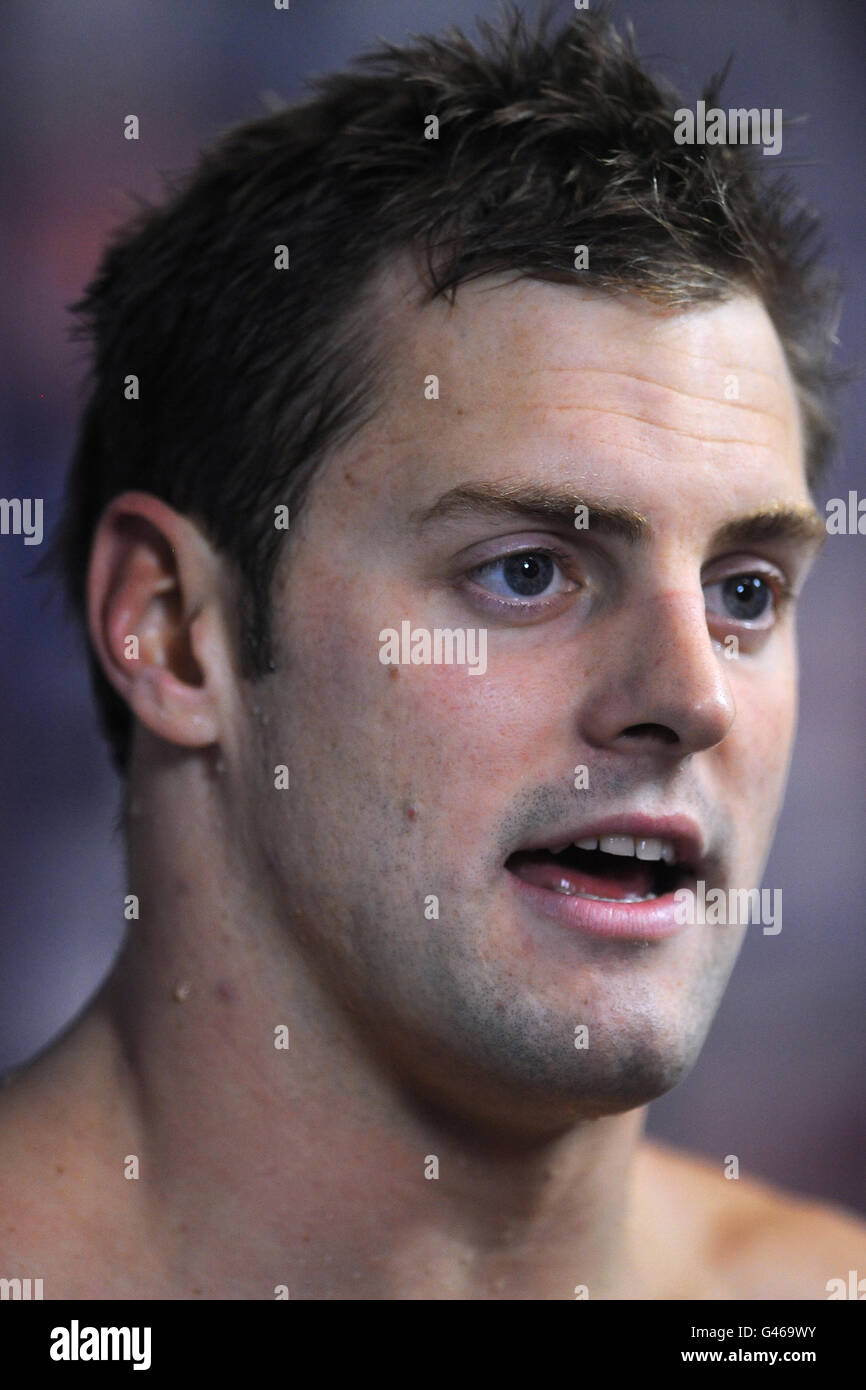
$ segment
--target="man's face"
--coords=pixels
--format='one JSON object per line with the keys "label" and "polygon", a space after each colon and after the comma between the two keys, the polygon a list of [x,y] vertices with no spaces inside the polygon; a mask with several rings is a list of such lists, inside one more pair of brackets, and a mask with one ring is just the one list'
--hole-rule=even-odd
{"label": "man's face", "polygon": [[[292,531],[290,554],[274,590],[277,674],[249,688],[233,755],[258,888],[287,945],[313,964],[330,997],[360,1020],[363,1043],[377,1049],[419,1096],[500,1123],[555,1126],[645,1103],[674,1084],[697,1055],[747,928],[694,923],[660,935],[647,928],[653,894],[702,877],[708,890],[758,886],[783,792],[795,723],[795,635],[783,589],[801,583],[809,549],[798,539],[723,536],[725,525],[772,509],[809,507],[796,402],[781,349],[768,317],[753,299],[665,313],[629,296],[615,301],[564,286],[496,277],[462,286],[455,302],[396,308],[391,329],[399,340],[382,411],[320,474]],[[381,631],[486,628],[486,670],[446,664],[383,664]],[[555,861],[550,850],[594,829],[652,831],[667,821],[676,869],[585,849]],[[290,790],[265,793],[278,763],[290,767]],[[586,1048],[574,1046],[577,1026],[587,1025]]]}

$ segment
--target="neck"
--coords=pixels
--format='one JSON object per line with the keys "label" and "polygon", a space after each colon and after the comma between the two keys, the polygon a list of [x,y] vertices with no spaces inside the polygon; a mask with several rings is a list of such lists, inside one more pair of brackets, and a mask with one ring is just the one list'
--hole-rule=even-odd
{"label": "neck", "polygon": [[628,1212],[633,1160],[644,1111],[580,1122],[557,1136],[505,1138],[424,1106],[368,1049],[359,1026],[275,928],[234,864],[218,816],[189,816],[186,825],[204,827],[204,834],[171,825],[154,796],[131,806],[130,886],[141,906],[120,961],[83,1027],[91,1052],[112,1055],[112,1076],[147,1183],[149,1231],[165,1232],[164,1261],[181,1288],[193,1283],[205,1297],[224,1297],[228,1280],[235,1297],[272,1298],[278,1285],[303,1298],[573,1298],[580,1284],[595,1298],[624,1296],[635,1287]]}

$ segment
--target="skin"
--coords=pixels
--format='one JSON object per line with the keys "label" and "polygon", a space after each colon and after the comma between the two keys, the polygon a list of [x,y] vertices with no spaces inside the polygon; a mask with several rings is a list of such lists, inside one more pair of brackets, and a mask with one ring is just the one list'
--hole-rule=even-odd
{"label": "skin", "polygon": [[[571,1299],[580,1284],[595,1298],[826,1298],[825,1282],[863,1264],[863,1227],[851,1217],[773,1191],[641,1139],[646,1104],[676,1083],[696,1059],[747,928],[695,926],[660,942],[610,941],[566,930],[523,904],[503,863],[529,837],[580,818],[635,812],[689,815],[700,825],[714,887],[758,885],[781,803],[797,715],[793,601],[755,630],[734,621],[721,602],[721,579],[755,571],[800,589],[816,549],[796,399],[778,339],[762,307],[747,297],[677,312],[504,276],[464,284],[454,302],[421,306],[409,266],[390,270],[380,289],[392,365],[377,417],[327,462],[297,518],[273,588],[276,673],[251,685],[238,676],[235,585],[225,563],[191,522],[146,494],[125,494],[106,511],[95,542],[89,580],[91,635],[106,672],[137,716],[129,818],[129,886],[142,910],[109,983],[67,1036],[6,1089],[0,1112],[3,1266],[43,1270],[46,1297],[272,1298],[279,1284],[294,1298]],[[639,512],[650,532],[642,544],[533,517],[467,510],[420,525],[418,518],[454,487],[547,490]],[[487,670],[381,664],[379,632],[406,619],[416,627],[487,627]],[[477,570],[499,554],[553,546],[565,557],[554,596],[528,614],[490,604],[503,573]],[[792,535],[743,545],[717,539],[722,526],[782,506],[802,519]],[[589,1025],[590,1048],[574,1049],[575,1024]],[[140,1157],[140,1181],[122,1176],[128,1154]],[[126,634],[139,635],[139,660],[124,658]],[[573,788],[577,764],[590,768],[590,789]],[[289,789],[273,786],[278,764],[290,767]],[[439,376],[439,400],[424,398],[428,374]],[[289,1050],[273,1047],[278,1025],[289,1027]],[[424,916],[427,895],[439,897],[439,919]],[[423,1177],[431,1154],[440,1162],[437,1182]]]}

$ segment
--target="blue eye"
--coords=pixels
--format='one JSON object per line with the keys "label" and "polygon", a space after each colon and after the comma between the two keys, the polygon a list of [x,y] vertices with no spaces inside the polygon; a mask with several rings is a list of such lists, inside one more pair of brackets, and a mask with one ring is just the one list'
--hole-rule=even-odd
{"label": "blue eye", "polygon": [[751,622],[764,614],[771,600],[769,585],[759,576],[736,577],[728,578],[722,586],[724,600],[730,615]]}
{"label": "blue eye", "polygon": [[775,613],[777,602],[775,590],[768,576],[756,573],[734,575],[706,586],[705,593],[708,597],[714,591],[718,591],[721,602],[721,610],[707,602],[708,609],[716,615],[739,622],[768,626]]}
{"label": "blue eye", "polygon": [[[563,592],[574,586],[564,579],[555,558],[550,552],[540,550],[518,552],[487,563],[476,570],[473,575],[474,580],[496,596],[508,599],[550,597]],[[550,588],[558,580],[558,587]]]}

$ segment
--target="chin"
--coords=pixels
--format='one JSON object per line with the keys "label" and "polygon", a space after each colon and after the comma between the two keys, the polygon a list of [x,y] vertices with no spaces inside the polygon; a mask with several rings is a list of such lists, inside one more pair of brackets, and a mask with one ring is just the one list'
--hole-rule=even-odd
{"label": "chin", "polygon": [[414,1077],[413,1086],[438,1112],[440,1119],[449,1114],[454,1122],[527,1141],[559,1135],[583,1121],[623,1114],[644,1106],[670,1091],[689,1071],[697,1060],[705,1032],[678,1035],[668,1023],[662,1028],[633,1019],[619,1035],[598,1026],[594,1028],[595,1043],[582,1052],[573,1047],[570,1028],[551,1028],[543,1038],[537,1024],[534,1030],[505,1029],[499,1020],[494,1037],[487,1031],[482,1048],[459,1056],[442,1052],[423,1078]]}
{"label": "chin", "polygon": [[580,1113],[588,1118],[615,1115],[648,1105],[673,1089],[691,1070],[698,1056],[698,1049],[681,1054],[645,1048],[638,1051],[598,1058],[584,1084],[573,1098]]}

